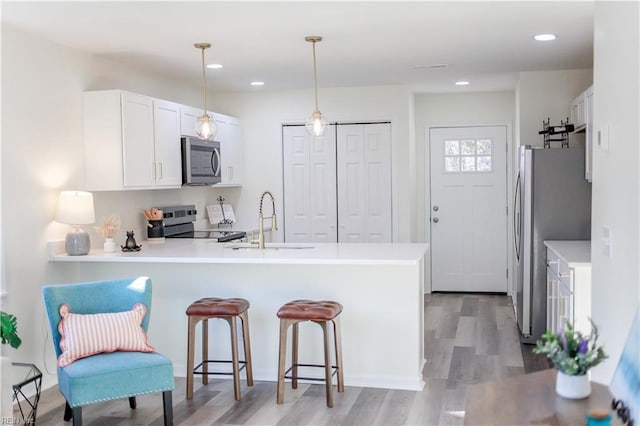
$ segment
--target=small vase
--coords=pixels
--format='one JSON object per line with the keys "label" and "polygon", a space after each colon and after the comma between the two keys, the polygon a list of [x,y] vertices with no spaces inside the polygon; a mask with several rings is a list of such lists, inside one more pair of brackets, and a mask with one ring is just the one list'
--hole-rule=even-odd
{"label": "small vase", "polygon": [[588,397],[592,391],[588,374],[580,375],[568,375],[559,371],[557,372],[556,387],[556,393],[563,397],[571,399],[582,399]]}
{"label": "small vase", "polygon": [[116,244],[113,238],[106,238],[103,245],[103,251],[106,253],[112,253],[116,251]]}

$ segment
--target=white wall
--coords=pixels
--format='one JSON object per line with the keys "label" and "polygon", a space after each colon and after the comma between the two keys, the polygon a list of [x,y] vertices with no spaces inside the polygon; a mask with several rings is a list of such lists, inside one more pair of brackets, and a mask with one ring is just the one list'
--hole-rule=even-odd
{"label": "white wall", "polygon": [[[272,190],[277,201],[276,208],[280,215],[283,210],[282,163],[282,123],[303,123],[313,109],[313,90],[286,91],[217,95],[218,101],[225,105],[230,114],[241,118],[243,123],[244,184],[238,202],[239,206],[250,206],[239,211],[239,221],[257,222],[258,200],[264,190]],[[319,88],[319,108],[329,122],[370,121],[391,121],[392,143],[392,186],[395,196],[392,200],[393,230],[393,241],[408,242],[412,241],[411,225],[412,211],[410,206],[412,197],[410,173],[411,147],[414,142],[410,133],[410,115],[412,95],[409,88],[402,86],[387,86],[383,87]]]}
{"label": "white wall", "polygon": [[[640,300],[639,246],[640,196],[639,189],[640,175],[638,171],[640,133],[639,126],[640,87],[639,6],[637,2],[596,2],[594,24],[594,139],[598,130],[608,124],[611,138],[609,151],[594,148],[593,170],[592,257],[592,318],[599,328],[602,343],[610,358],[593,371],[592,379],[606,384],[610,382]],[[612,255],[608,257],[603,254],[602,234],[604,226],[611,230]]]}
{"label": "white wall", "polygon": [[[430,242],[430,228],[428,220],[430,195],[429,191],[430,183],[428,148],[428,126],[445,126],[491,124],[507,124],[512,125],[515,117],[514,92],[475,92],[473,93],[427,94],[416,94],[414,98],[415,109],[414,124],[415,122],[416,150],[415,155],[416,163],[415,184],[416,188],[415,215],[416,220],[415,233],[415,241],[424,242]],[[425,290],[429,291],[431,284],[429,271],[425,281]],[[508,142],[513,141],[513,135],[508,135]]]}
{"label": "white wall", "polygon": [[[516,146],[521,145],[543,146],[543,137],[537,133],[543,128],[542,121],[550,118],[551,125],[559,125],[561,120],[566,120],[569,115],[569,107],[571,100],[586,89],[592,83],[592,69],[578,69],[571,70],[520,72],[517,87],[518,104],[517,127],[519,131],[516,136]],[[573,140],[584,142],[583,136],[570,135],[570,143],[573,147]]]}
{"label": "white wall", "polygon": [[[1,167],[3,287],[9,294],[2,302],[2,309],[17,315],[23,344],[18,350],[9,351],[12,358],[44,367],[43,352],[51,353],[51,343],[49,339],[42,306],[40,288],[50,277],[46,249],[46,241],[63,239],[70,227],[53,221],[58,193],[64,189],[84,189],[82,134],[81,92],[92,89],[122,88],[162,98],[196,104],[200,103],[201,93],[196,81],[192,86],[169,80],[156,80],[152,75],[63,47],[2,24],[2,138]],[[121,213],[124,226],[141,228],[144,221],[141,210],[157,203],[202,198],[198,188],[182,191],[139,191],[124,193],[94,193],[97,219],[112,213]],[[92,232],[94,245],[103,243]],[[49,372],[56,372],[50,362],[46,367]]]}

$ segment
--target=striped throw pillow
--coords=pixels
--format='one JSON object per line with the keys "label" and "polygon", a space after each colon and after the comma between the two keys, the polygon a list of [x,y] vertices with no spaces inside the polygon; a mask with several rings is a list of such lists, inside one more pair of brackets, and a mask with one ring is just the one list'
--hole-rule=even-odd
{"label": "striped throw pillow", "polygon": [[58,328],[61,335],[60,348],[62,352],[58,359],[58,366],[64,367],[79,359],[100,353],[119,351],[130,351],[151,352],[155,349],[147,344],[147,335],[140,325],[146,313],[146,308],[144,304],[136,303],[130,311],[111,313],[85,314],[75,314],[71,312],[68,304],[61,305],[59,311],[61,318]]}

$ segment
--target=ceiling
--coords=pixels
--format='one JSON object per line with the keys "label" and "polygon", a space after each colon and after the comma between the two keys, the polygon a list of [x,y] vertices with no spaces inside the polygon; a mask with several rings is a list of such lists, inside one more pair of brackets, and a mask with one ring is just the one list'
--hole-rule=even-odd
{"label": "ceiling", "polygon": [[[313,85],[312,46],[303,39],[307,35],[320,35],[325,39],[317,45],[318,87],[389,85],[409,85],[419,92],[443,92],[509,90],[514,88],[518,72],[593,67],[593,1],[525,1],[462,2],[458,1],[318,2],[295,1],[279,2],[218,1],[198,2],[15,2],[2,1],[2,25],[9,24],[61,44],[172,77],[199,81],[201,52],[192,46],[197,42],[211,42],[214,46],[206,51],[207,63],[221,63],[225,68],[207,71],[210,88],[215,91],[247,91],[309,88]],[[555,33],[558,38],[553,42],[538,43],[531,37],[539,33]],[[264,87],[251,87],[248,83],[255,80],[265,81]],[[453,85],[456,80],[468,80],[470,85],[462,87]],[[428,68],[438,64],[448,64],[443,68]]]}

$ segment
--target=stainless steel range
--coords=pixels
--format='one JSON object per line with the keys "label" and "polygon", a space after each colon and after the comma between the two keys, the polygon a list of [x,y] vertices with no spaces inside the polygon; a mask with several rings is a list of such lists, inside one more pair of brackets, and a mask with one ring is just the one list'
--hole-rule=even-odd
{"label": "stainless steel range", "polygon": [[241,239],[245,237],[246,233],[242,231],[226,230],[209,230],[203,231],[195,229],[194,223],[196,219],[197,211],[195,205],[182,205],[180,206],[170,206],[161,208],[163,212],[164,232],[165,238],[186,238],[209,239],[215,240],[219,242],[227,242]]}

